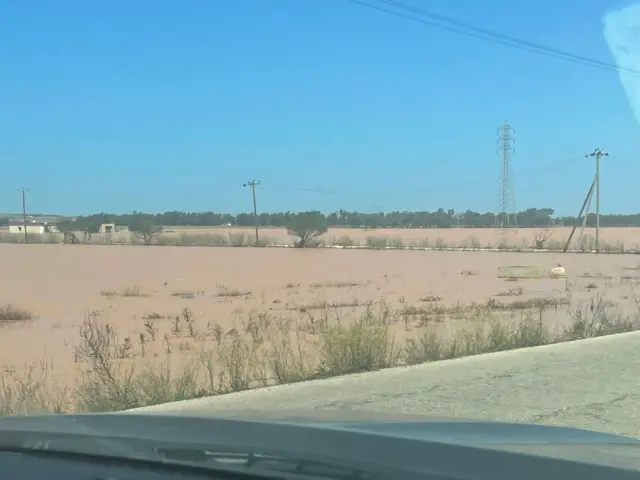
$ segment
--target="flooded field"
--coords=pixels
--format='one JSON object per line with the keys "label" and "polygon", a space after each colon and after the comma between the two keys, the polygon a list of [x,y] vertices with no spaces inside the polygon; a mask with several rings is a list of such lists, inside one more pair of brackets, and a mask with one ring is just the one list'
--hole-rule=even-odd
{"label": "flooded field", "polygon": [[[0,246],[0,304],[27,311],[33,320],[3,322],[0,344],[0,363],[6,368],[20,368],[43,357],[54,364],[54,374],[61,384],[73,382],[83,367],[78,348],[87,319],[111,326],[118,349],[118,360],[142,365],[160,361],[170,355],[174,366],[238,333],[252,337],[256,344],[265,341],[259,332],[297,337],[298,346],[308,344],[309,356],[317,346],[312,342],[319,330],[329,324],[349,325],[366,315],[374,316],[389,329],[399,344],[429,328],[447,337],[478,322],[496,319],[516,323],[525,315],[541,317],[553,330],[568,325],[576,308],[593,309],[598,302],[625,314],[637,311],[635,294],[640,277],[637,256],[599,255],[412,251],[260,249],[166,248],[127,246],[58,245],[4,245]],[[500,278],[505,266],[527,266],[544,273],[560,263],[566,270],[566,278]]]}

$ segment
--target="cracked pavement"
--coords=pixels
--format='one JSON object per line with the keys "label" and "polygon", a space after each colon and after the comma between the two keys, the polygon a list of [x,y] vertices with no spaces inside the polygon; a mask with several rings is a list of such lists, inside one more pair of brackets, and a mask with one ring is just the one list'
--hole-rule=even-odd
{"label": "cracked pavement", "polygon": [[640,332],[630,333],[566,343],[490,354],[314,381],[154,406],[139,411],[206,413],[232,411],[287,411],[330,410],[375,412],[391,414],[423,415],[564,425],[636,437],[640,437]]}

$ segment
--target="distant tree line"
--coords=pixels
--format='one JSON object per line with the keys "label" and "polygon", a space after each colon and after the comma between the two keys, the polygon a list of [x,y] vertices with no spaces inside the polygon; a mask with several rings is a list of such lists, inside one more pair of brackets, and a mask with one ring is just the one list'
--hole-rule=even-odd
{"label": "distant tree line", "polygon": [[[369,213],[341,210],[327,214],[318,211],[296,212],[260,213],[258,217],[258,225],[262,227],[275,227],[290,228],[292,224],[308,221],[310,214],[314,222],[328,228],[335,227],[360,228],[452,228],[456,227],[477,228],[494,228],[502,224],[502,217],[491,212],[482,213],[469,210],[462,212],[439,209],[433,212],[423,211],[398,211],[383,213]],[[96,233],[102,223],[114,223],[119,226],[129,226],[133,224],[139,230],[152,231],[154,226],[185,226],[204,227],[229,225],[247,227],[254,225],[253,213],[242,213],[235,215],[226,213],[169,211],[164,213],[150,214],[135,212],[128,214],[115,214],[101,213],[77,218],[74,224],[84,226],[80,230]],[[556,217],[552,208],[531,208],[516,213],[517,226],[521,228],[543,228],[555,226],[573,226],[576,221],[575,217]],[[636,214],[600,214],[600,225],[604,227],[635,226],[640,225],[640,213]],[[595,214],[590,214],[587,219],[587,226],[595,226]]]}

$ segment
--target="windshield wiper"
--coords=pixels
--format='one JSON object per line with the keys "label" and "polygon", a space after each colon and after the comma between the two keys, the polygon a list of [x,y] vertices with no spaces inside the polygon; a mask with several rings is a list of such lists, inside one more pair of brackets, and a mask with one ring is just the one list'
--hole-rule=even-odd
{"label": "windshield wiper", "polygon": [[361,470],[347,468],[322,462],[294,459],[286,457],[253,453],[247,453],[212,451],[205,449],[163,447],[154,449],[155,453],[167,459],[192,463],[203,463],[209,465],[230,465],[237,466],[247,469],[267,470],[304,476],[326,478],[334,480],[364,480],[372,478],[367,472]]}

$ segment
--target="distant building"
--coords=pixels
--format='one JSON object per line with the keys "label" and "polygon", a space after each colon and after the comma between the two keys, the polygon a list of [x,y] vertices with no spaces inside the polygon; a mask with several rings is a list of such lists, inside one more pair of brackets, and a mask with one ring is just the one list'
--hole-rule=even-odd
{"label": "distant building", "polygon": [[57,231],[57,227],[45,221],[31,219],[27,218],[26,226],[22,219],[13,219],[9,220],[9,233],[16,234],[24,234],[25,226],[28,234],[42,234]]}
{"label": "distant building", "polygon": [[116,233],[116,227],[115,223],[105,223],[100,225],[99,229],[99,233],[105,234],[109,234]]}

